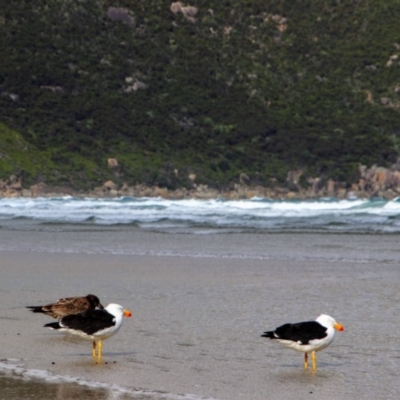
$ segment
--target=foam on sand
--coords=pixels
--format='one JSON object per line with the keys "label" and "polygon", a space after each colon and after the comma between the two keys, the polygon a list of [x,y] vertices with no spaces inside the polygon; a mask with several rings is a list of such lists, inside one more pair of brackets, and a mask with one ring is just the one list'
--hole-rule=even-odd
{"label": "foam on sand", "polygon": [[176,394],[166,393],[142,389],[135,389],[125,388],[118,385],[86,380],[80,378],[67,375],[63,376],[54,374],[46,370],[36,369],[28,369],[24,367],[20,360],[16,359],[0,360],[0,375],[26,380],[39,380],[49,384],[63,384],[63,383],[80,385],[90,389],[105,391],[106,396],[103,398],[112,399],[128,398],[146,400],[217,400],[209,397],[200,397],[189,394]]}

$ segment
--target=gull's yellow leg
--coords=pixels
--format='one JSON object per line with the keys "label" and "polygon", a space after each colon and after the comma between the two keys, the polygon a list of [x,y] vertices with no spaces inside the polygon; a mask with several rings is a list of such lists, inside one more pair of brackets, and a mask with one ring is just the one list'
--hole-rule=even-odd
{"label": "gull's yellow leg", "polygon": [[316,353],[314,350],[312,353],[312,366],[313,370],[316,370],[317,366],[316,368]]}
{"label": "gull's yellow leg", "polygon": [[93,341],[92,350],[92,357],[95,358],[96,358],[96,343],[97,342]]}
{"label": "gull's yellow leg", "polygon": [[101,339],[98,343],[98,359],[101,360],[102,356],[102,343]]}
{"label": "gull's yellow leg", "polygon": [[308,354],[306,353],[304,353],[304,368],[307,369],[308,369]]}

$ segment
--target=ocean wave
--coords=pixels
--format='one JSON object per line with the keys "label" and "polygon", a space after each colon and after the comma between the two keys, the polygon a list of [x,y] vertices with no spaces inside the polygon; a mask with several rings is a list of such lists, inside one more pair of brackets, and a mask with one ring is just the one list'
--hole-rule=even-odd
{"label": "ocean wave", "polygon": [[305,230],[316,232],[328,232],[333,231],[367,233],[396,233],[400,232],[400,198],[389,201],[381,199],[362,199],[340,200],[328,198],[316,200],[275,200],[259,198],[240,200],[217,199],[205,200],[192,199],[176,200],[157,198],[139,198],[127,197],[108,199],[78,198],[66,197],[32,199],[28,198],[11,199],[7,198],[0,199],[0,226],[11,226],[13,221],[28,220],[42,229],[48,224],[99,226],[127,226],[131,228],[169,232],[201,233],[205,229],[214,233],[228,230],[234,232],[255,232],[255,233]]}

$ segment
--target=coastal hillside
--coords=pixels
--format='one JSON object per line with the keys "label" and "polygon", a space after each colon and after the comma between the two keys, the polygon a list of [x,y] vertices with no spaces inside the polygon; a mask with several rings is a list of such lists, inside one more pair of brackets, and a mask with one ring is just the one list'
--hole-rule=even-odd
{"label": "coastal hillside", "polygon": [[[389,167],[395,164],[400,155],[400,0],[381,2],[345,0],[191,0],[186,3],[155,0],[20,0],[16,2],[3,2],[0,12],[0,46],[2,59],[0,69],[0,179],[5,180],[12,174],[29,186],[39,182],[88,190],[110,179],[116,184],[159,186],[171,190],[202,184],[221,189],[237,183],[267,187],[291,185],[291,191],[307,189],[314,178],[349,185],[360,180],[360,165]],[[288,179],[289,171],[296,171],[296,181]]]}

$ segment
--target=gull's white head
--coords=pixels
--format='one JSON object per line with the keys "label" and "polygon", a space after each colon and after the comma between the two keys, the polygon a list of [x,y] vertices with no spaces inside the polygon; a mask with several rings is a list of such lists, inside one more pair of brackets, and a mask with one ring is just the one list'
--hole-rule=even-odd
{"label": "gull's white head", "polygon": [[124,310],[123,306],[122,306],[118,304],[112,303],[105,307],[105,309],[106,311],[115,316],[120,316],[124,315],[126,317],[131,317],[132,313],[128,310]]}
{"label": "gull's white head", "polygon": [[316,320],[317,322],[326,327],[331,327],[339,331],[344,331],[344,327],[340,324],[332,317],[328,315],[324,314],[321,314]]}

